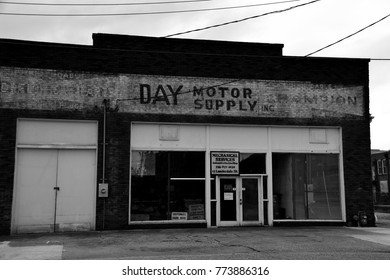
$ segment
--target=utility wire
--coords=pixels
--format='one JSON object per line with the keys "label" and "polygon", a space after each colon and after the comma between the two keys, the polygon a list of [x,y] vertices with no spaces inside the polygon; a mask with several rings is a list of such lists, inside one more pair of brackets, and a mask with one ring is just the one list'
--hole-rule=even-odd
{"label": "utility wire", "polygon": [[[223,23],[195,29],[187,31],[177,33],[164,36],[162,36],[166,38],[181,35],[205,30],[209,29],[223,26],[238,23],[249,20],[265,16],[272,14],[280,13],[294,9],[300,7],[315,3],[320,1],[322,0],[317,0],[313,1],[298,5],[294,6],[284,9],[265,13],[258,15],[253,16],[244,18],[242,19],[231,21]],[[287,2],[292,2],[290,1],[284,1]]]}
{"label": "utility wire", "polygon": [[337,41],[319,49],[304,56],[306,57],[310,56],[323,50],[339,43],[367,29],[389,17],[390,17],[390,14],[389,14],[384,17],[374,22],[359,30]]}
{"label": "utility wire", "polygon": [[[304,56],[305,57],[311,56],[312,55],[341,42],[348,38],[349,38],[378,23],[389,17],[390,17],[390,13],[384,17],[355,32],[333,43],[319,49]],[[299,7],[314,3],[319,1],[321,0],[315,0],[317,1],[313,1],[303,4],[299,5],[286,9],[268,13],[260,15],[231,22],[224,24],[217,25],[204,28],[205,29],[211,28],[232,23],[234,23],[246,20],[257,17],[263,16],[274,13],[277,13],[290,10]],[[232,80],[219,84],[211,86],[205,88],[203,89],[214,88],[220,86],[229,84],[241,81],[244,79],[239,78],[241,79],[236,79]],[[141,98],[128,98],[126,99],[116,99],[116,103],[123,101],[136,101],[140,99]],[[390,58],[370,58],[370,60],[381,61],[390,61]],[[189,90],[188,91],[180,93],[181,94],[187,94],[192,92],[193,91]],[[167,37],[176,35],[178,34],[174,34],[172,35],[164,36]],[[195,32],[193,31],[188,31],[184,33],[186,33]]]}
{"label": "utility wire", "polygon": [[0,4],[14,5],[43,6],[116,6],[149,5],[170,4],[178,4],[196,2],[210,2],[214,0],[184,0],[182,1],[171,1],[153,2],[149,2],[127,3],[43,3],[33,2],[35,3],[27,2],[20,2],[4,1],[0,1]]}
{"label": "utility wire", "polygon": [[[182,13],[199,12],[211,11],[224,10],[228,10],[233,9],[254,7],[279,4],[283,3],[301,1],[299,0],[291,0],[287,1],[272,2],[259,4],[246,5],[225,7],[213,8],[198,9],[180,10],[166,11],[144,12],[122,13],[116,13],[108,14],[104,13],[88,14],[61,14],[39,13],[20,13],[4,12],[0,12],[0,15],[21,16],[30,16],[53,17],[87,17],[110,16],[134,16],[145,15],[168,14]],[[317,0],[313,2],[321,1]]]}
{"label": "utility wire", "polygon": [[[376,24],[380,22],[389,17],[390,17],[390,13],[384,17],[355,32],[335,42],[317,50],[306,55],[303,57],[308,57],[325,49],[343,41],[344,40],[353,36]],[[236,80],[231,80],[221,84],[214,85],[204,88],[205,89],[213,88],[218,87],[222,85],[225,85],[241,81],[242,79],[234,79]],[[141,98],[131,98],[127,99],[118,99],[116,100],[117,104],[121,101],[136,101],[140,99]],[[388,58],[372,58],[369,60],[382,61],[390,61],[390,59]],[[180,93],[181,94],[187,94],[192,92],[193,91],[189,90],[188,91]]]}

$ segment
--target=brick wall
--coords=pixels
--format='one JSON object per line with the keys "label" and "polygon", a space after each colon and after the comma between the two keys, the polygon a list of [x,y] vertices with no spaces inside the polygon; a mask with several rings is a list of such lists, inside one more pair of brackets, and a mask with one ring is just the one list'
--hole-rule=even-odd
{"label": "brick wall", "polygon": [[[106,181],[109,185],[109,194],[108,198],[99,198],[98,201],[97,229],[120,229],[127,228],[128,222],[129,200],[129,182],[130,160],[130,121],[128,117],[119,115],[115,113],[107,113],[107,120],[106,153]],[[98,175],[100,179],[102,176]]]}
{"label": "brick wall", "polygon": [[367,213],[369,225],[373,227],[375,223],[374,212],[374,205],[372,189],[371,170],[371,165],[368,164],[371,158],[370,149],[369,124],[366,122],[345,122],[343,125],[343,146],[344,168],[345,192],[346,197],[347,223],[354,223],[353,216],[358,214],[359,211],[363,211]]}
{"label": "brick wall", "polygon": [[[199,54],[152,52],[145,50],[118,50],[100,49],[88,46],[28,42],[2,39],[0,43],[0,50],[2,54],[0,65],[5,66],[68,70],[73,71],[88,71],[102,73],[123,73],[157,75],[225,78],[232,78],[297,81],[308,81],[320,83],[330,83],[348,85],[368,85],[368,59],[344,59],[322,58],[292,57],[270,56],[272,57],[256,56],[226,55]],[[237,50],[241,46],[237,44]]]}
{"label": "brick wall", "polygon": [[16,126],[15,111],[4,111],[0,110],[0,184],[0,235],[5,234],[9,234],[10,230],[12,206],[13,188],[15,157],[15,148]]}

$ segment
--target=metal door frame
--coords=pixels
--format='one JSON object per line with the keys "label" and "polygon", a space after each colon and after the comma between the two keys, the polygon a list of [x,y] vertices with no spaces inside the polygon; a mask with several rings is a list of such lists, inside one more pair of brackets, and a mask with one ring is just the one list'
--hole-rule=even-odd
{"label": "metal door frame", "polygon": [[[217,226],[241,226],[258,225],[262,225],[264,220],[263,215],[264,211],[263,206],[263,179],[264,175],[260,175],[255,174],[255,175],[228,176],[216,176],[216,187],[217,209]],[[242,191],[243,193],[242,184],[242,180],[249,178],[254,178],[258,180],[258,221],[243,221],[243,214]],[[221,221],[221,201],[220,194],[221,196],[220,187],[220,179],[235,179],[236,185],[235,196],[236,194],[236,221]]]}

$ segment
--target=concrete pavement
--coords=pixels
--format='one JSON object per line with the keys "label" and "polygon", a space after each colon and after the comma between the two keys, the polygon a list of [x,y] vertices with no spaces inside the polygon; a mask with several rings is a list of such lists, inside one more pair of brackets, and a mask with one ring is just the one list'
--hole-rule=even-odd
{"label": "concrete pavement", "polygon": [[224,228],[202,229],[160,229],[119,231],[85,232],[46,234],[34,234],[15,236],[0,236],[0,259],[7,260],[13,260],[20,259],[24,260],[37,259],[99,260],[104,259],[114,260],[169,259],[227,259],[299,260],[354,260],[358,259],[371,260],[390,260],[390,216],[389,219],[379,218],[377,227],[368,228],[362,227],[270,227]]}
{"label": "concrete pavement", "polygon": [[52,246],[42,245],[20,246],[16,246],[10,245],[11,241],[4,241],[0,243],[0,259],[7,260],[60,260],[62,257],[63,245],[58,245]]}
{"label": "concrete pavement", "polygon": [[291,259],[302,259],[306,260],[315,259],[331,260],[338,259],[390,259],[390,228],[305,227],[299,228],[265,228],[179,229],[114,231],[79,233],[29,235],[9,237],[3,237],[0,246],[0,259],[7,260],[20,259],[24,260],[37,259],[68,259],[72,260],[83,259],[93,260],[104,259],[213,259],[274,259],[278,260]]}

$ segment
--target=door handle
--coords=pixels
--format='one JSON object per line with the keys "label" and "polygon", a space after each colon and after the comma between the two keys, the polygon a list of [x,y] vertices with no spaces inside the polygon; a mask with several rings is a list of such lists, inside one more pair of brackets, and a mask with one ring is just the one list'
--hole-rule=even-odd
{"label": "door handle", "polygon": [[57,191],[61,190],[60,189],[59,187],[54,187],[53,189]]}
{"label": "door handle", "polygon": [[242,198],[240,198],[240,202],[239,200],[240,205],[242,205]]}

